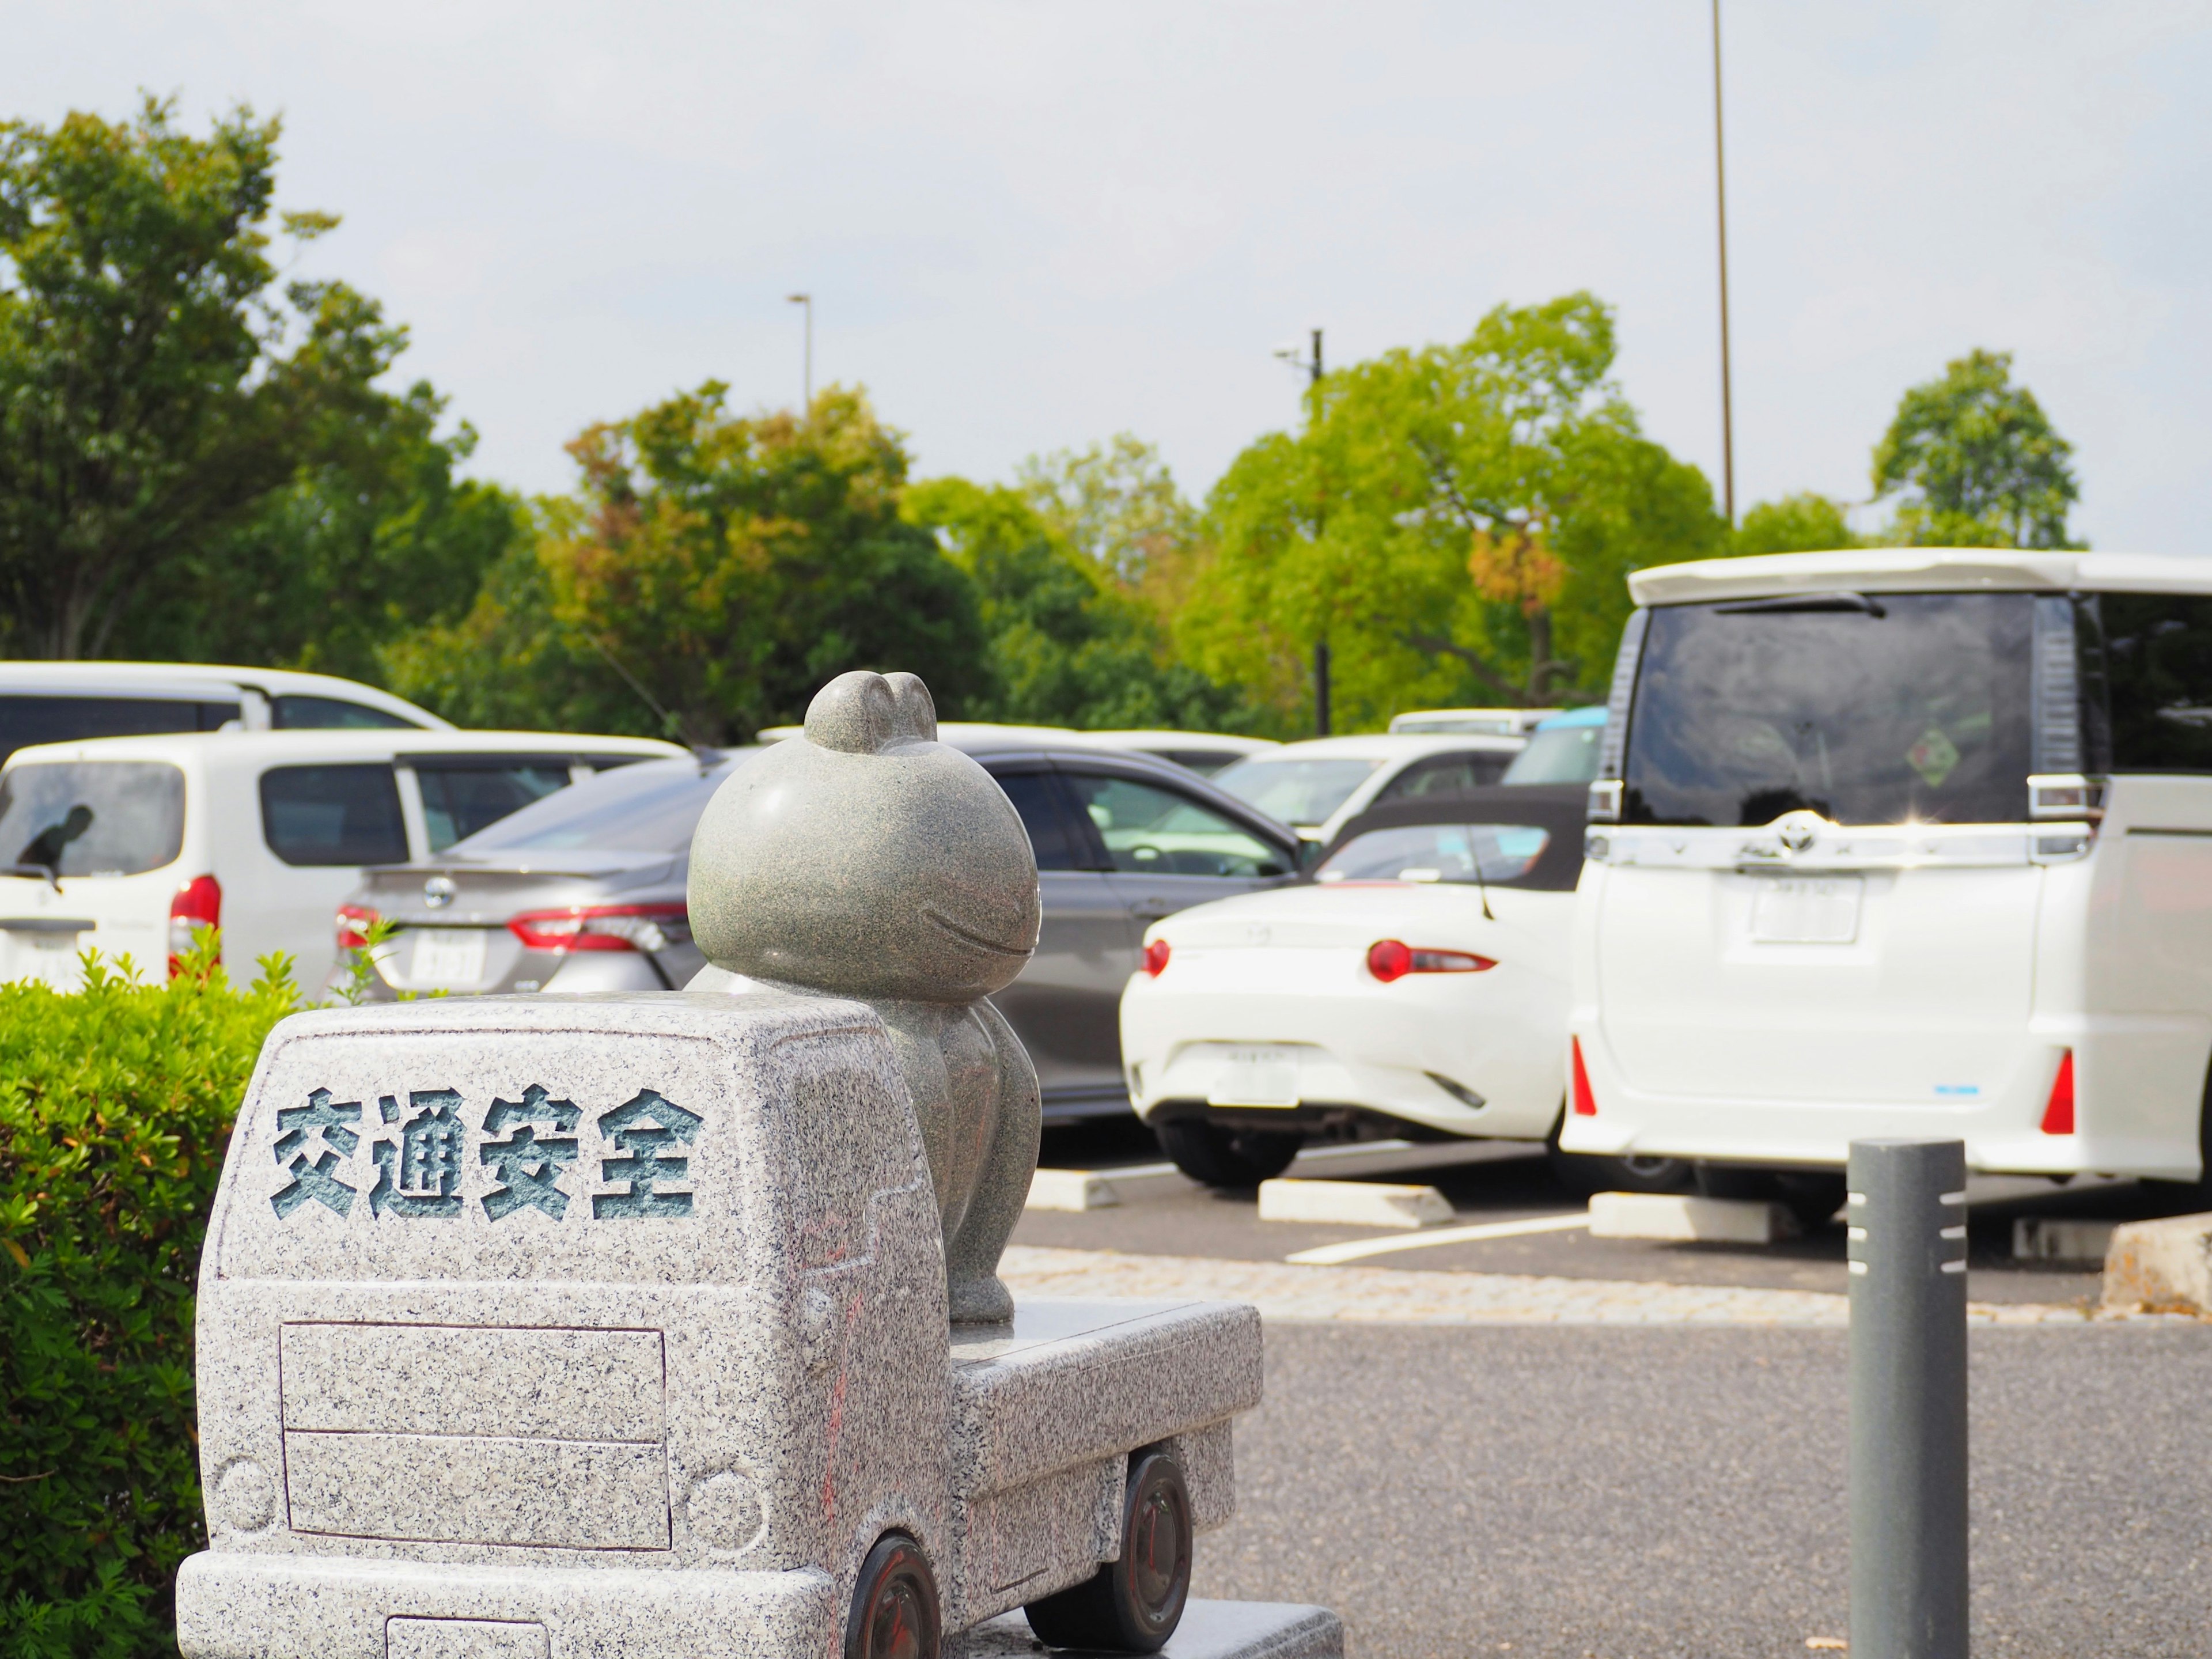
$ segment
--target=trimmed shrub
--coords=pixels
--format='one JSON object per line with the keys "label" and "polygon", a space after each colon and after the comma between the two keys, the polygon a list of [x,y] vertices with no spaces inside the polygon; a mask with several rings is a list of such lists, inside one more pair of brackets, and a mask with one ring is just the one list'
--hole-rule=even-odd
{"label": "trimmed shrub", "polygon": [[226,980],[210,942],[167,983],[146,983],[94,960],[83,990],[66,994],[35,982],[0,985],[0,1659],[130,1659],[174,1652],[173,1583],[179,1562],[204,1542],[193,1398],[192,1327],[199,1250],[234,1120],[266,1031],[298,1004],[286,961],[264,959],[259,981],[243,990]]}

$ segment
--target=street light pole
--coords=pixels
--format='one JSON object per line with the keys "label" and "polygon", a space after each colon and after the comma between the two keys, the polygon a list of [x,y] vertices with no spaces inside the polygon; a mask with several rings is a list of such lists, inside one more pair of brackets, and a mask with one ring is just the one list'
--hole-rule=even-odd
{"label": "street light pole", "polygon": [[804,398],[801,415],[811,410],[811,297],[810,293],[794,293],[787,295],[787,302],[802,305],[805,313],[804,379]]}
{"label": "street light pole", "polygon": [[[1316,736],[1330,736],[1332,727],[1331,652],[1325,635],[1316,641],[1314,654],[1315,716]],[[1323,373],[1323,330],[1317,326],[1311,329],[1310,356],[1300,364],[1308,373],[1310,392],[1317,387]],[[1278,354],[1296,364],[1298,361],[1294,350]],[[1323,515],[1323,510],[1317,508],[1317,526]]]}
{"label": "street light pole", "polygon": [[1726,225],[1720,0],[1711,0],[1719,287],[1721,380],[1723,447],[1723,508],[1730,527],[1735,524],[1733,469],[1732,403]]}

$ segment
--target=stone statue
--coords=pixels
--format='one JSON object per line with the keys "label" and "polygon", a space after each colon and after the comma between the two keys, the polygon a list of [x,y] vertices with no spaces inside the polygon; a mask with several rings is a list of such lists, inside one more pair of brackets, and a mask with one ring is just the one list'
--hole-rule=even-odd
{"label": "stone statue", "polygon": [[731,975],[781,988],[857,1000],[875,1007],[890,1031],[921,1127],[942,1220],[951,1322],[1007,1321],[1012,1301],[996,1270],[1005,1244],[1021,1213],[1036,1162],[1041,1119],[1038,1080],[1022,1044],[988,996],[1016,979],[1036,947],[1042,914],[1035,858],[1024,828],[999,786],[966,754],[937,743],[934,707],[924,682],[912,674],[851,672],[830,683],[810,704],[804,732],[738,769],[711,800],[693,840],[688,896],[694,939],[712,965],[692,988],[729,987]]}

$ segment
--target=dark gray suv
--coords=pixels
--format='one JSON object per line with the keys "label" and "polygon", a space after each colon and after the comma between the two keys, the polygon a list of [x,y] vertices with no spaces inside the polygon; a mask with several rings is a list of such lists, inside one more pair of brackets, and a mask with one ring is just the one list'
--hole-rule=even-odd
{"label": "dark gray suv", "polygon": [[[374,868],[337,919],[341,945],[352,945],[380,916],[398,929],[376,955],[371,997],[437,989],[456,994],[681,988],[705,963],[690,937],[684,904],[690,841],[709,797],[757,748],[696,761],[647,761],[571,787],[450,848],[434,861]],[[1039,866],[1044,922],[1037,953],[1020,978],[994,999],[1022,1037],[1038,1071],[1048,1122],[1129,1110],[1119,1051],[1118,1004],[1150,922],[1186,907],[1288,880],[1299,868],[1297,835],[1182,767],[1141,754],[965,735],[950,736],[1000,781],[1029,830]]]}

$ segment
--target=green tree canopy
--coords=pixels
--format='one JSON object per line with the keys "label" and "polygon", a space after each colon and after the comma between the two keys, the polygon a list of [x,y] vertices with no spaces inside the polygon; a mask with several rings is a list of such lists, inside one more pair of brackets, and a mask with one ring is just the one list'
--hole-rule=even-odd
{"label": "green tree canopy", "polygon": [[1739,555],[1768,554],[1849,549],[1863,544],[1863,539],[1850,528],[1843,503],[1808,490],[1751,507],[1729,537],[1729,552]]}
{"label": "green tree canopy", "polygon": [[807,411],[732,416],[724,384],[710,381],[620,422],[592,426],[568,446],[582,475],[574,494],[538,504],[534,538],[493,567],[466,617],[412,633],[384,654],[394,687],[460,720],[655,732],[711,744],[744,740],[762,726],[799,720],[821,684],[854,667],[921,672],[947,715],[963,712],[988,692],[983,641],[972,584],[942,556],[932,534],[900,514],[908,461],[902,434],[878,422],[862,392],[832,386]]}
{"label": "green tree canopy", "polygon": [[2080,491],[2069,463],[2072,446],[2057,434],[2031,391],[2010,383],[2011,354],[1977,349],[1948,365],[1943,376],[1906,391],[1894,419],[1873,454],[1873,480],[1876,498],[1898,498],[1895,536],[1908,544],[2057,548],[2069,546],[2066,518]]}
{"label": "green tree canopy", "polygon": [[1611,310],[1585,293],[1530,307],[1493,309],[1464,343],[1391,353],[1326,376],[1311,392],[1304,430],[1261,438],[1234,460],[1207,502],[1213,549],[1177,619],[1178,642],[1213,677],[1249,686],[1289,722],[1310,707],[1307,667],[1316,640],[1331,645],[1339,722],[1348,729],[1379,724],[1401,707],[1474,701],[1535,703],[1602,684],[1629,603],[1621,578],[1633,567],[1719,552],[1725,532],[1704,476],[1645,437],[1609,374],[1616,348]]}
{"label": "green tree canopy", "polygon": [[[279,296],[268,246],[279,126],[240,107],[201,139],[179,129],[172,105],[148,99],[134,120],[113,124],[76,112],[49,131],[24,122],[0,124],[0,650],[23,656],[99,655],[123,642],[168,657],[200,626],[227,649],[253,654],[270,631],[232,629],[244,576],[266,573],[275,520],[259,533],[265,556],[241,574],[234,563],[256,540],[249,524],[307,471],[359,468],[361,448],[399,446],[436,404],[425,387],[411,406],[373,388],[405,343],[374,304],[338,283],[293,283]],[[301,611],[274,629],[295,657],[331,620],[329,606]],[[283,228],[302,240],[334,226],[329,215],[284,214]]]}

